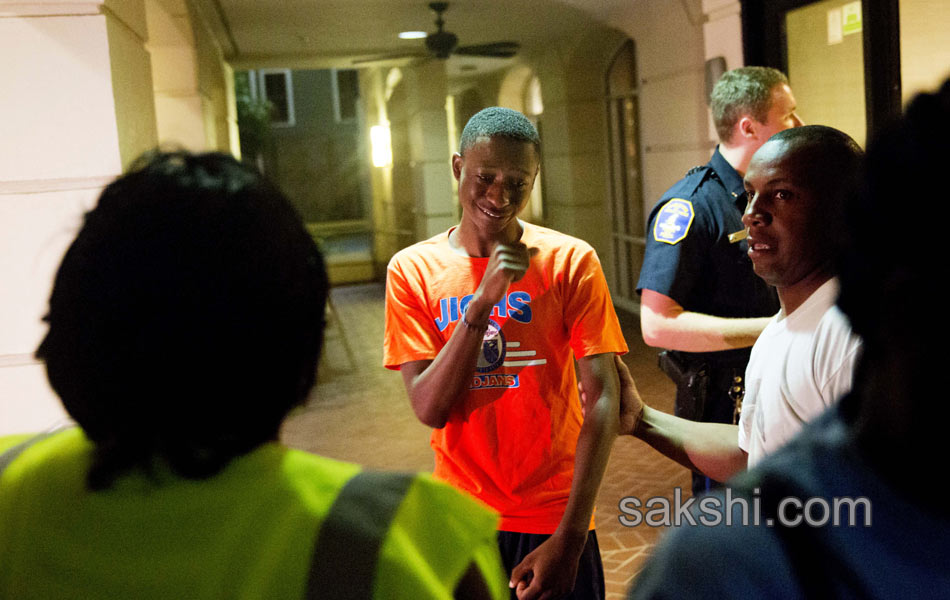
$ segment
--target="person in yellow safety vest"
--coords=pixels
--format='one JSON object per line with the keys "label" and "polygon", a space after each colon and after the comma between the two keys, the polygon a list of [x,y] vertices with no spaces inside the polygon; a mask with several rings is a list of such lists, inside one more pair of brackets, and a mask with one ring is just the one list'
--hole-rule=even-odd
{"label": "person in yellow safety vest", "polygon": [[78,427],[44,434],[0,437],[0,598],[497,598],[508,597],[495,538],[497,514],[428,475],[377,472],[285,447],[278,442],[279,427],[290,410],[304,402],[312,388],[321,347],[328,282],[322,258],[288,199],[252,169],[225,155],[155,152],[142,157],[128,173],[107,186],[63,259],[55,279],[48,312],[49,332],[36,353],[46,364],[49,381]]}

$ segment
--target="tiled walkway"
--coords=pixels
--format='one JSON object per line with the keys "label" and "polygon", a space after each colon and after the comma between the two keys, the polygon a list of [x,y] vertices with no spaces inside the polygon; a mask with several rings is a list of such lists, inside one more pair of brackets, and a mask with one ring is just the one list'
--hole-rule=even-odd
{"label": "tiled walkway", "polygon": [[[431,470],[433,463],[432,452],[428,444],[430,429],[416,420],[409,406],[399,373],[382,368],[383,292],[381,285],[371,284],[337,288],[332,293],[333,302],[342,323],[342,329],[331,322],[328,328],[319,382],[307,406],[286,422],[282,437],[289,445],[343,460],[359,462],[370,467],[400,470]],[[685,498],[689,496],[689,475],[687,470],[660,455],[638,440],[628,437],[617,439],[597,503],[597,528],[607,580],[607,599],[621,599],[664,529],[642,524],[631,529],[620,524],[618,504],[624,496],[636,496],[642,501],[655,496],[672,496],[674,487],[681,487]],[[672,410],[673,384],[656,368],[656,351],[643,345],[636,317],[620,314],[621,322],[631,352],[625,357],[646,402],[663,410]],[[343,342],[343,332],[353,354],[351,359]]]}

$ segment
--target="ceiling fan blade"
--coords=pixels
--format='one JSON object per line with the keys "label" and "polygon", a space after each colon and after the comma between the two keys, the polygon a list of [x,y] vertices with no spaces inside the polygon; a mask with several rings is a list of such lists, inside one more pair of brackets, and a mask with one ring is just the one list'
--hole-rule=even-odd
{"label": "ceiling fan blade", "polygon": [[350,64],[357,65],[362,64],[383,62],[388,61],[404,60],[428,58],[430,53],[424,50],[417,51],[386,53],[352,60]]}
{"label": "ceiling fan blade", "polygon": [[454,54],[473,56],[480,56],[504,58],[514,56],[520,48],[520,44],[512,41],[503,41],[485,44],[461,46],[454,49]]}

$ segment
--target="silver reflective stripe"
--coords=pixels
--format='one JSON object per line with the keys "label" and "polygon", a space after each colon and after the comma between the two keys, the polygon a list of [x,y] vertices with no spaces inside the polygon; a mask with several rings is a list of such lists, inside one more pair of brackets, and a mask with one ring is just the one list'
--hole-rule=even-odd
{"label": "silver reflective stripe", "polygon": [[12,447],[0,454],[0,478],[8,466],[25,450],[34,444],[59,432],[59,430],[54,430],[35,435]]}
{"label": "silver reflective stripe", "polygon": [[379,552],[396,513],[416,475],[363,471],[347,482],[332,506],[320,529],[315,545],[305,597],[309,600],[318,598],[351,599],[367,599],[372,597]]}

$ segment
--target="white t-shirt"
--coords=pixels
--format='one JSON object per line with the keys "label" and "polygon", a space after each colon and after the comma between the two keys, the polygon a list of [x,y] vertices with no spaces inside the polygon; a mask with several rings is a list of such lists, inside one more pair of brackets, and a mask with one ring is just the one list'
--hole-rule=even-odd
{"label": "white t-shirt", "polygon": [[766,455],[775,451],[796,434],[804,423],[813,419],[850,390],[855,362],[860,348],[860,339],[853,334],[847,319],[834,304],[838,294],[838,281],[833,278],[824,284],[788,316],[782,310],[773,318],[754,344],[746,371],[746,390],[739,423],[738,445],[747,452],[750,467]]}

